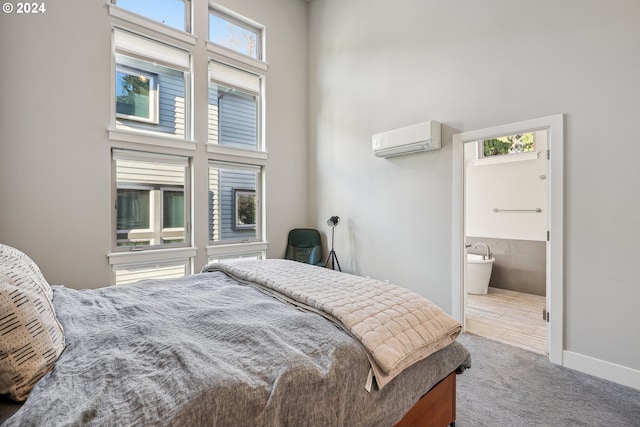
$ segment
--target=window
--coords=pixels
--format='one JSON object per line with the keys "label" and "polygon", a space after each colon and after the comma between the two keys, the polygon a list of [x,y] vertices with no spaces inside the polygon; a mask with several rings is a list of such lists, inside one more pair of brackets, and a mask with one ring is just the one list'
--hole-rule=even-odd
{"label": "window", "polygon": [[261,48],[261,29],[250,23],[214,8],[211,8],[209,12],[209,40],[218,45],[255,59],[262,59]]}
{"label": "window", "polygon": [[157,74],[148,73],[143,71],[118,65],[116,68],[116,113],[117,117],[127,119],[153,123],[157,123],[158,98],[157,93]]}
{"label": "window", "polygon": [[213,256],[208,258],[208,262],[225,262],[225,263],[241,261],[250,260],[258,260],[266,258],[266,253],[262,251],[259,252],[252,252],[244,253],[240,255],[236,255],[232,254],[224,256]]}
{"label": "window", "polygon": [[210,65],[211,80],[209,85],[208,98],[209,143],[249,150],[261,150],[259,134],[260,124],[259,115],[261,83],[261,77],[251,73],[213,61]]}
{"label": "window", "polygon": [[184,247],[188,242],[188,193],[187,188],[189,170],[188,159],[181,157],[114,150],[113,157],[116,180],[116,222],[115,245],[117,249],[132,250],[171,245]]}
{"label": "window", "polygon": [[124,31],[114,30],[116,68],[115,66],[115,129],[149,133],[156,133],[185,139],[190,138],[188,98],[190,55],[186,52]]}
{"label": "window", "polygon": [[124,285],[136,282],[140,280],[178,278],[190,274],[190,261],[185,259],[177,260],[159,262],[141,263],[129,264],[114,267],[115,285]]}
{"label": "window", "polygon": [[114,2],[119,6],[138,14],[158,22],[165,24],[183,31],[189,31],[189,10],[190,2],[185,0],[118,0]]}
{"label": "window", "polygon": [[234,189],[234,207],[233,211],[234,217],[232,229],[255,229],[256,225],[256,201],[255,190],[239,189]]}
{"label": "window", "polygon": [[535,150],[535,143],[534,132],[529,133],[519,134],[506,136],[480,141],[478,143],[478,158],[494,156],[509,155],[536,151]]}
{"label": "window", "polygon": [[[265,258],[268,246],[264,235],[262,207],[264,169],[268,159],[262,130],[265,100],[263,94],[267,69],[264,59],[264,27],[217,5],[203,3],[209,12],[209,26],[191,28],[192,0],[110,0],[108,7],[112,31],[111,102],[108,128],[112,166],[111,221],[112,248],[108,256],[114,284],[130,283],[142,279],[183,276],[192,272],[194,259],[206,250],[208,259]],[[194,91],[193,75],[208,73],[208,91]],[[194,246],[193,237],[209,239],[206,248]],[[192,108],[207,108],[207,115],[193,114]],[[205,174],[193,170],[193,164],[208,167]],[[193,215],[192,206],[208,211],[208,219],[203,210]],[[206,135],[206,140],[194,140],[196,135]],[[200,49],[202,39],[207,49]]]}
{"label": "window", "polygon": [[209,232],[210,244],[249,242],[259,240],[258,227],[260,223],[259,218],[260,210],[258,209],[260,201],[256,190],[259,186],[261,166],[243,165],[212,161],[209,166],[209,220],[210,228]]}

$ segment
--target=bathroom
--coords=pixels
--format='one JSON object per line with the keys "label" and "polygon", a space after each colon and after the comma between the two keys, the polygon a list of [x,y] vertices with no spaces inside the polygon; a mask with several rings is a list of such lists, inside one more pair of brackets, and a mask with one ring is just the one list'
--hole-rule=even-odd
{"label": "bathroom", "polygon": [[[526,148],[522,151],[520,145],[513,153],[494,154],[486,147],[490,140],[465,144],[465,223],[467,252],[478,256],[469,255],[467,265],[467,331],[543,353],[546,349],[546,323],[543,318],[546,299],[547,227],[547,131],[537,131],[529,134],[496,138],[502,141],[510,141],[515,146],[514,141],[527,140]],[[478,280],[477,271],[485,277]]]}

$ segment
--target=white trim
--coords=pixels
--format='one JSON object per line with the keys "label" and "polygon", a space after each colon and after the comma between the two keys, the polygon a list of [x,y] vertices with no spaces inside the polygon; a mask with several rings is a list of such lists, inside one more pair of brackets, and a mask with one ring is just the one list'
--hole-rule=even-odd
{"label": "white trim", "polygon": [[563,356],[564,366],[568,368],[601,378],[610,381],[639,390],[640,390],[640,370],[630,368],[588,356],[569,351],[564,351]]}
{"label": "white trim", "polygon": [[[123,160],[141,162],[160,162],[166,164],[181,166],[186,168],[189,167],[189,158],[185,156],[152,152],[142,152],[134,150],[114,148],[112,151],[114,160]],[[126,186],[126,188],[136,188],[136,186]],[[147,188],[146,186],[142,185],[137,188]]]}
{"label": "white trim", "polygon": [[236,89],[254,96],[260,96],[261,86],[261,80],[262,76],[239,68],[230,66],[218,61],[212,60],[209,63],[209,68],[210,82],[219,85],[232,89]]}
{"label": "white trim", "polygon": [[131,131],[118,129],[108,129],[109,136],[109,140],[151,145],[164,148],[172,148],[195,151],[198,144],[194,141],[188,141],[181,138],[172,137],[152,131],[140,130]]}
{"label": "white trim", "polygon": [[268,69],[268,64],[265,62],[236,52],[232,50],[216,44],[207,40],[206,45],[207,51],[211,57],[211,59],[247,70],[256,72],[258,74],[264,74]]}
{"label": "white trim", "polygon": [[522,153],[506,155],[501,155],[485,157],[478,159],[468,161],[468,165],[469,164],[476,166],[491,165],[514,162],[532,160],[537,160],[539,157],[539,152],[528,152],[526,153]]}
{"label": "white trim", "polygon": [[[158,82],[159,78],[157,73],[153,73],[146,70],[141,69],[122,64],[116,62],[116,81],[118,72],[132,76],[136,74],[143,76],[149,79],[149,95],[148,99],[150,116],[149,118],[133,115],[129,115],[117,112],[118,99],[118,95],[116,95],[116,118],[138,121],[145,123],[159,124],[159,103]],[[116,82],[116,88],[118,85]]]}
{"label": "white trim", "polygon": [[162,249],[154,249],[135,251],[108,253],[109,265],[133,264],[142,263],[148,263],[175,260],[184,260],[192,258],[196,256],[196,248],[188,248]]}
{"label": "white trim", "polygon": [[114,27],[113,32],[115,51],[121,54],[143,60],[153,64],[155,63],[163,65],[167,67],[185,72],[191,72],[191,52],[150,38],[127,30]]}
{"label": "white trim", "polygon": [[247,164],[246,162],[240,163],[223,161],[215,159],[211,159],[213,160],[209,160],[209,167],[245,171],[249,172],[258,173],[261,171],[262,167],[261,165],[257,165]]}
{"label": "white trim", "polygon": [[[212,12],[220,18],[231,24],[234,24],[252,32],[256,33],[258,45],[257,55],[258,59],[251,56],[237,53],[251,60],[264,61],[266,57],[264,32],[266,26],[239,14],[237,12],[214,3],[209,3],[208,23],[210,23],[210,16]],[[208,26],[207,29],[207,37],[209,37],[211,30]],[[211,44],[215,44],[212,41]]]}
{"label": "white trim", "polygon": [[511,134],[547,129],[549,133],[548,142],[551,155],[547,173],[548,177],[548,227],[550,234],[550,239],[547,245],[547,309],[550,314],[550,321],[548,331],[548,342],[549,358],[552,363],[563,365],[564,335],[564,290],[563,243],[564,233],[563,229],[564,149],[564,114],[558,114],[540,118],[456,134],[452,138],[452,254],[452,315],[465,327],[466,293],[464,287],[466,272],[465,254],[464,171],[464,144]]}
{"label": "white trim", "polygon": [[207,252],[208,258],[219,256],[234,255],[238,255],[250,253],[264,252],[268,249],[269,243],[267,242],[250,242],[248,243],[226,244],[207,246]]}
{"label": "white trim", "polygon": [[230,147],[218,144],[207,143],[207,152],[216,155],[216,160],[227,161],[234,163],[246,163],[264,166],[268,158],[268,153],[264,151],[256,151]]}

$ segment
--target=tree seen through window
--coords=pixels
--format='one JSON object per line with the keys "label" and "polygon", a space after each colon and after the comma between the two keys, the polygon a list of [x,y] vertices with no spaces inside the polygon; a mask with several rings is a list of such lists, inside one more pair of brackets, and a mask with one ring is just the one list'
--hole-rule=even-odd
{"label": "tree seen through window", "polygon": [[527,133],[512,135],[486,140],[484,140],[482,144],[484,157],[522,153],[527,152],[531,152],[535,150],[534,133]]}

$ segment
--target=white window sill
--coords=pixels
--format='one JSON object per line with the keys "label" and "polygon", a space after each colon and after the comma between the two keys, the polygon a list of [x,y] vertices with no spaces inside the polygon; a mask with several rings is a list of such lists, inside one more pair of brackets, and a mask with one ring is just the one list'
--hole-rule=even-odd
{"label": "white window sill", "polygon": [[109,264],[114,265],[151,262],[156,261],[179,260],[196,257],[196,248],[189,247],[187,248],[157,249],[142,250],[119,252],[113,252],[108,254]]}
{"label": "white window sill", "polygon": [[[218,144],[207,143],[207,152],[218,156],[217,160],[237,161],[240,157],[244,163],[251,163],[259,165],[265,165],[268,155],[267,151],[260,151],[248,150],[230,147]],[[249,159],[255,160],[253,162]],[[223,158],[225,155],[227,158]]]}
{"label": "white window sill", "polygon": [[221,244],[207,247],[207,254],[209,258],[224,255],[241,255],[247,253],[252,253],[266,251],[268,248],[268,242],[251,242],[247,243]]}
{"label": "white window sill", "polygon": [[213,58],[217,58],[230,65],[240,66],[244,68],[248,67],[262,76],[268,69],[268,64],[264,61],[253,58],[249,56],[243,55],[232,50],[215,44],[207,40],[206,47],[208,52]]}
{"label": "white window sill", "polygon": [[109,129],[108,131],[110,141],[117,141],[152,145],[162,147],[167,147],[188,150],[196,150],[197,142],[175,138],[155,133],[144,133],[141,131],[128,131],[116,129]]}
{"label": "white window sill", "polygon": [[497,164],[517,162],[519,161],[536,160],[539,158],[539,152],[528,152],[524,153],[505,155],[501,155],[486,157],[479,159],[471,160],[466,164],[469,166],[476,166],[493,165]]}

